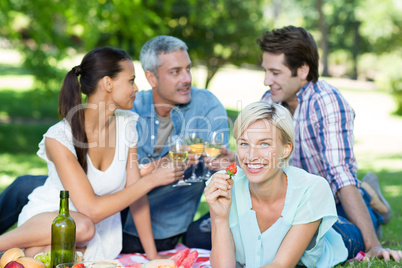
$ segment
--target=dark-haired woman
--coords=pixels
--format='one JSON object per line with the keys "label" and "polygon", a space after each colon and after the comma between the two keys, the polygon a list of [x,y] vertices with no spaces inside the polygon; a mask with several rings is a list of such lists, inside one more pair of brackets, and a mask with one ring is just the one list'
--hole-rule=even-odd
{"label": "dark-haired woman", "polygon": [[[38,155],[48,163],[49,176],[44,185],[35,189],[29,197],[29,202],[23,209],[19,217],[18,228],[0,236],[0,251],[15,247],[24,248],[26,256],[32,256],[39,252],[46,252],[50,247],[50,228],[52,220],[58,215],[59,190],[68,190],[70,197],[70,212],[77,225],[76,238],[76,247],[85,249],[84,260],[106,259],[113,259],[120,253],[122,246],[122,227],[119,212],[129,206],[140,234],[140,238],[149,259],[159,258],[154,242],[150,222],[149,204],[146,193],[154,187],[171,183],[183,175],[173,167],[161,177],[158,169],[146,179],[140,179],[136,146],[137,139],[136,126],[138,115],[128,110],[132,109],[135,96],[138,89],[135,83],[135,70],[131,59],[127,53],[121,50],[105,47],[93,49],[86,55],[80,64],[67,73],[59,97],[59,113],[62,120],[47,131],[39,145]],[[87,103],[83,106],[81,102],[81,94],[87,95]]]}

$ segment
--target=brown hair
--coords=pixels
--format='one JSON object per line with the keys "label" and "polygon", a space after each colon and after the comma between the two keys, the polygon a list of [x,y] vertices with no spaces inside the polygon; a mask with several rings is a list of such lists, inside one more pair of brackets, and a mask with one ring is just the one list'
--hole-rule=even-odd
{"label": "brown hair", "polygon": [[[94,49],[85,55],[80,65],[73,68],[67,74],[64,79],[62,87],[59,96],[59,105],[58,110],[60,118],[66,118],[70,125],[72,130],[73,140],[78,160],[82,168],[87,172],[87,161],[86,156],[88,151],[84,112],[82,105],[82,94],[89,96],[95,92],[99,80],[106,76],[114,79],[123,68],[120,62],[124,60],[131,60],[131,58],[125,51],[108,47],[100,47]],[[80,81],[77,80],[80,75]]]}
{"label": "brown hair", "polygon": [[271,32],[267,31],[261,38],[257,39],[257,43],[262,51],[275,54],[285,54],[285,60],[284,64],[291,70],[293,76],[297,76],[297,69],[304,64],[308,65],[310,70],[307,79],[308,81],[317,82],[319,76],[318,71],[318,62],[319,58],[317,46],[312,35],[303,28],[292,26],[288,26],[280,29],[275,29]]}

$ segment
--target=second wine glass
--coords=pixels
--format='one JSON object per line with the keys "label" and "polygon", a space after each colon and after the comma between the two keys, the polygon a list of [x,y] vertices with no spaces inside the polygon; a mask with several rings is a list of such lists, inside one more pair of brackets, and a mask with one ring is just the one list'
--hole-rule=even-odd
{"label": "second wine glass", "polygon": [[[182,162],[186,161],[188,153],[188,150],[186,142],[184,137],[180,135],[172,135],[174,136],[169,136],[168,140],[169,148],[169,156],[173,162]],[[181,178],[177,183],[172,186],[174,187],[183,186],[187,186],[192,184],[191,183],[185,182],[183,178]]]}
{"label": "second wine glass", "polygon": [[204,145],[204,150],[207,157],[211,158],[211,161],[209,162],[209,166],[208,173],[204,176],[207,181],[211,175],[211,164],[212,160],[216,159],[221,153],[223,142],[224,136],[222,132],[213,131],[209,136],[207,140]]}

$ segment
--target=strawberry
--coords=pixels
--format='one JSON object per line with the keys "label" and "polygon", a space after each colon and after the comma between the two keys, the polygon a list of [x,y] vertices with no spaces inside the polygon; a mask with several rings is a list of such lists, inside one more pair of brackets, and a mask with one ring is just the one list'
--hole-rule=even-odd
{"label": "strawberry", "polygon": [[85,265],[82,263],[78,263],[76,264],[75,264],[71,267],[74,268],[85,268]]}
{"label": "strawberry", "polygon": [[226,168],[226,175],[227,173],[230,177],[231,180],[233,178],[231,177],[237,173],[237,169],[236,164],[237,163],[233,162]]}

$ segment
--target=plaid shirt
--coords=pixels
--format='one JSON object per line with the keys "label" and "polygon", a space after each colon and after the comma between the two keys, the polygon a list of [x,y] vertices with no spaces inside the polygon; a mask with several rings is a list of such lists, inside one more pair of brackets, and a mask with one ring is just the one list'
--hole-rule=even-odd
{"label": "plaid shirt", "polygon": [[[324,81],[319,81],[316,83],[309,82],[296,94],[299,102],[293,116],[293,122],[295,130],[295,147],[291,162],[292,165],[304,169],[310,173],[319,175],[327,179],[334,194],[342,187],[350,185],[359,185],[356,175],[357,165],[353,149],[354,144],[353,127],[355,114],[352,108],[338,90]],[[262,97],[262,101],[272,102],[269,89]]]}

